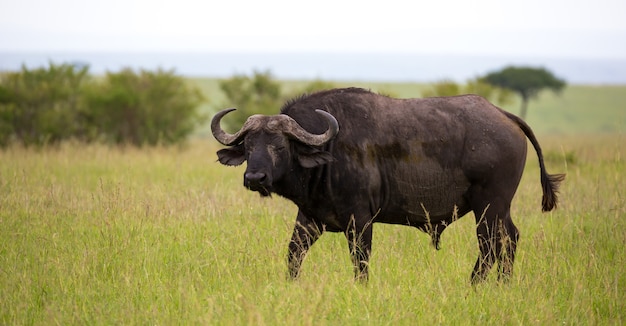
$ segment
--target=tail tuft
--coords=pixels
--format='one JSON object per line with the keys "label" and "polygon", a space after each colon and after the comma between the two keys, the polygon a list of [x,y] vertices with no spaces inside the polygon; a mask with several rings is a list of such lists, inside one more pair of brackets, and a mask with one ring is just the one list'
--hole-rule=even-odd
{"label": "tail tuft", "polygon": [[542,210],[545,212],[551,211],[557,207],[558,193],[558,189],[560,184],[565,178],[565,174],[548,174],[543,171],[546,171],[542,169],[541,178],[541,183],[543,192],[542,203]]}

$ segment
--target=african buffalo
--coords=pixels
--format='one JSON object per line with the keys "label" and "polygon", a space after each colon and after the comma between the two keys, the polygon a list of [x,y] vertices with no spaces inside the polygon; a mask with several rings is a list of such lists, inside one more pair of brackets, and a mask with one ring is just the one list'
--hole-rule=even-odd
{"label": "african buffalo", "polygon": [[474,211],[480,253],[471,276],[472,283],[483,280],[496,260],[499,264],[499,277],[511,274],[519,233],[510,216],[510,206],[523,172],[527,153],[526,137],[530,140],[538,156],[543,194],[542,211],[550,211],[557,206],[557,189],[565,174],[547,174],[540,146],[530,127],[518,117],[502,110],[481,97],[475,95],[414,99],[395,99],[358,88],[346,88],[318,92],[288,101],[281,110],[281,114],[271,116],[251,115],[240,130],[233,134],[226,133],[220,126],[221,119],[234,109],[223,110],[215,115],[211,123],[212,133],[219,142],[227,147],[216,152],[220,163],[235,166],[248,161],[244,177],[244,186],[265,196],[275,193],[294,202],[299,208],[289,248],[288,263],[290,277],[297,278],[305,253],[324,231],[343,232],[347,238],[357,279],[367,280],[373,224],[377,222],[412,226],[430,234],[434,247],[439,249],[439,238],[448,225],[470,211]]}

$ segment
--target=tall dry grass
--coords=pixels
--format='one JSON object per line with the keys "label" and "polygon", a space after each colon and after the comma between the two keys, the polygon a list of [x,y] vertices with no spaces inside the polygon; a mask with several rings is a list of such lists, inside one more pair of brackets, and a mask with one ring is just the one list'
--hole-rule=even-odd
{"label": "tall dry grass", "polygon": [[540,208],[541,192],[536,158],[530,154],[527,169],[513,204],[513,218],[521,233],[515,269],[509,284],[497,283],[494,271],[486,283],[472,289],[468,281],[478,251],[473,216],[465,216],[448,228],[442,237],[442,251],[433,250],[429,237],[413,228],[375,224],[370,283],[363,286],[352,281],[352,270],[345,238],[340,234],[324,234],[306,258],[299,281],[286,281],[286,251],[297,209],[289,202],[280,198],[262,199],[242,187],[242,168],[227,168],[216,163],[213,141],[197,141],[186,148],[114,149],[101,146],[63,146],[57,149],[34,150],[13,147],[0,153],[0,324],[326,324],[419,324],[438,323],[461,324],[625,324],[626,257],[625,136],[542,137],[550,172],[567,172],[558,211],[542,214]]}

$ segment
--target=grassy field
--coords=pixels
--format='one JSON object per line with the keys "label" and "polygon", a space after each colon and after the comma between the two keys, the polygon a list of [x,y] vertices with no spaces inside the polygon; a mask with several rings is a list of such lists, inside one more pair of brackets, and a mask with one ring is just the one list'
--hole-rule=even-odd
{"label": "grassy field", "polygon": [[[622,325],[626,323],[626,141],[624,113],[608,112],[624,95],[607,86],[594,93],[593,88],[580,86],[579,90],[571,88],[560,98],[549,95],[530,105],[531,118],[538,111],[565,110],[560,101],[570,103],[574,122],[554,123],[554,116],[539,130],[551,173],[568,173],[561,191],[560,209],[546,214],[540,212],[539,174],[535,156],[530,154],[526,172],[512,208],[514,220],[521,233],[516,264],[510,283],[498,284],[493,273],[488,281],[472,289],[468,279],[478,253],[473,216],[464,217],[447,229],[442,238],[442,251],[433,250],[428,236],[412,228],[375,224],[374,244],[369,285],[354,284],[346,241],[342,234],[325,234],[312,249],[303,266],[301,278],[296,282],[286,281],[286,249],[297,210],[293,204],[280,198],[264,199],[242,188],[242,168],[227,168],[216,163],[217,144],[211,139],[196,139],[184,148],[123,149],[65,144],[59,148],[41,149],[10,148],[0,153],[0,325],[36,324],[82,325],[117,324],[318,325],[511,324],[585,324]],[[573,114],[596,102],[598,110],[583,117]],[[611,132],[601,132],[581,122],[614,126]],[[574,132],[579,128],[587,128],[581,136]],[[614,92],[618,100],[604,98]],[[603,123],[599,117],[610,116]]]}

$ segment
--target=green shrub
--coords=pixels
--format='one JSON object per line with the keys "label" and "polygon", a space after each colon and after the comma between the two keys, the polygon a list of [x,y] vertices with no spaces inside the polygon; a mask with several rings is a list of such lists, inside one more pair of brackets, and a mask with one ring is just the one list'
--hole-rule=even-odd
{"label": "green shrub", "polygon": [[432,85],[432,89],[426,90],[423,92],[422,96],[425,97],[454,96],[462,93],[459,85],[453,81],[449,80],[442,80]]}
{"label": "green shrub", "polygon": [[87,101],[90,108],[89,119],[95,127],[95,133],[106,142],[118,144],[130,143],[137,146],[163,144],[167,145],[182,141],[193,131],[196,126],[204,121],[204,117],[197,112],[197,108],[203,98],[197,89],[189,87],[183,78],[177,76],[171,71],[159,70],[155,72],[142,70],[137,73],[129,69],[125,69],[118,73],[107,73],[103,80],[95,85],[87,95]]}
{"label": "green shrub", "polygon": [[430,89],[425,90],[422,94],[423,97],[454,96],[464,94],[474,94],[479,95],[491,101],[500,105],[506,105],[512,103],[512,92],[508,90],[494,86],[486,82],[479,78],[468,80],[465,85],[460,85],[450,80],[444,80],[434,83]]}
{"label": "green shrub", "polygon": [[270,71],[261,72],[259,71],[254,71],[252,76],[242,75],[236,75],[229,79],[220,81],[220,87],[226,96],[228,102],[222,107],[232,107],[237,108],[237,111],[231,114],[225,121],[227,128],[232,129],[240,127],[251,114],[262,114],[271,115],[278,114],[284,100],[282,94],[280,83],[274,80]]}
{"label": "green shrub", "polygon": [[0,80],[0,147],[16,142],[25,146],[55,144],[68,139],[76,139],[84,142],[103,141],[115,144],[132,144],[137,146],[162,144],[167,145],[184,141],[197,125],[204,122],[204,117],[196,111],[203,98],[198,89],[189,86],[183,78],[175,75],[172,71],[141,71],[137,73],[129,69],[116,73],[108,73],[101,79],[97,80],[88,76],[88,66],[78,67],[66,64],[58,65],[50,63],[48,67],[31,70],[24,67],[18,72],[5,73]]}
{"label": "green shrub", "polygon": [[332,89],[336,87],[334,83],[327,81],[316,79],[307,84],[304,88],[298,91],[293,95],[289,97],[291,98],[296,97],[302,94],[309,94],[314,93],[320,91]]}
{"label": "green shrub", "polygon": [[231,114],[224,121],[226,129],[236,130],[241,127],[249,116],[256,114],[274,115],[279,113],[280,109],[287,100],[295,98],[304,94],[310,94],[318,91],[330,89],[337,87],[331,82],[316,79],[306,84],[303,88],[290,92],[283,92],[280,81],[274,80],[270,71],[260,72],[255,70],[251,76],[243,75],[236,75],[228,79],[220,81],[220,87],[226,97],[227,102],[221,105],[222,108],[234,107],[238,110]]}
{"label": "green shrub", "polygon": [[20,72],[10,72],[3,75],[0,81],[0,144],[6,146],[12,139],[26,146],[52,144],[73,136],[81,136],[83,126],[79,120],[81,113],[84,109],[81,99],[81,90],[89,78],[87,74],[88,67],[78,68],[68,64],[58,65],[50,63],[48,68],[41,68],[30,70],[23,66]]}

